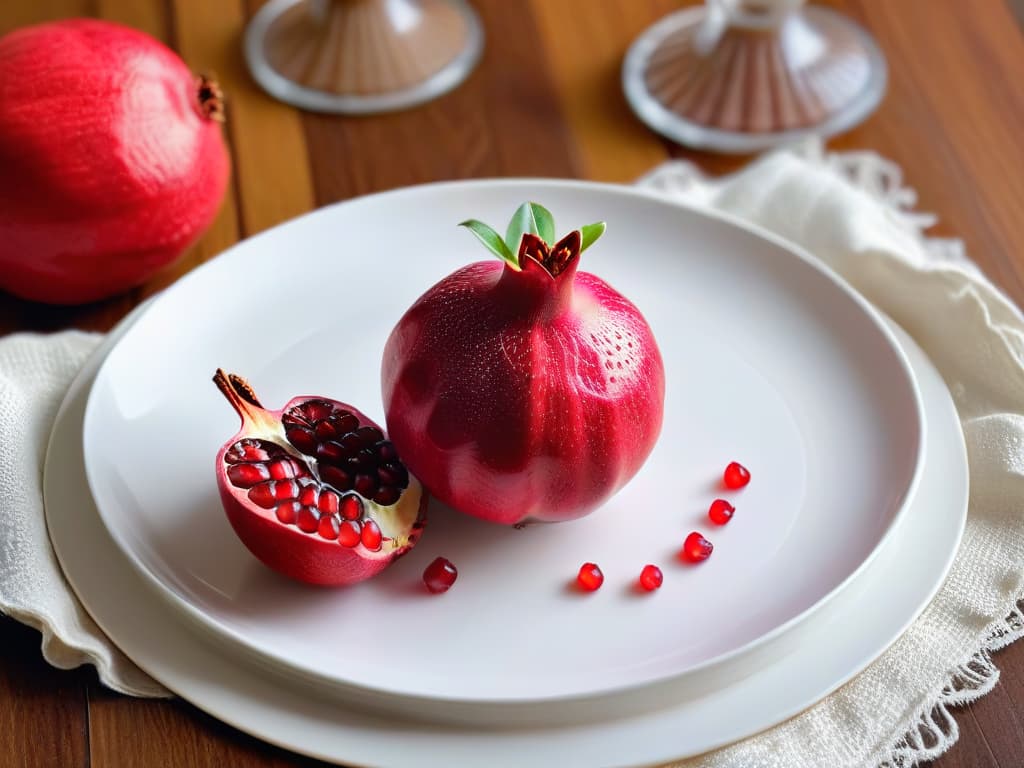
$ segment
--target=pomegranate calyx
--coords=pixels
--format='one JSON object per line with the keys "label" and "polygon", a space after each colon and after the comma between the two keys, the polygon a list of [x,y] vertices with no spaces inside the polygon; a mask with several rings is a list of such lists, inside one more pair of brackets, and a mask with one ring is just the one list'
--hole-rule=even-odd
{"label": "pomegranate calyx", "polygon": [[200,113],[204,118],[218,122],[225,123],[224,94],[217,81],[211,76],[201,74],[196,78],[197,100]]}
{"label": "pomegranate calyx", "polygon": [[553,216],[545,207],[533,202],[526,202],[521,205],[511,219],[504,238],[490,226],[478,220],[470,219],[459,223],[475,234],[485,247],[504,261],[515,271],[521,271],[528,266],[527,257],[541,266],[553,278],[561,274],[591,245],[605,232],[606,224],[602,222],[586,225],[555,242],[555,228]]}

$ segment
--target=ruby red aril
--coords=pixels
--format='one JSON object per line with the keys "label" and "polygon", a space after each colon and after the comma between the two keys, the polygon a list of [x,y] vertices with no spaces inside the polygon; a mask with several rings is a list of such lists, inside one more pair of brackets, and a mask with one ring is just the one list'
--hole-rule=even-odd
{"label": "ruby red aril", "polygon": [[444,557],[436,557],[425,569],[422,577],[425,585],[430,592],[436,594],[446,592],[456,581],[458,574],[457,567]]}
{"label": "ruby red aril", "polygon": [[588,562],[582,565],[577,575],[577,585],[583,590],[589,592],[595,591],[600,588],[604,580],[604,575],[600,568],[596,564]]}
{"label": "ruby red aril", "polygon": [[694,531],[689,534],[685,539],[681,553],[682,558],[688,562],[695,563],[705,561],[712,553],[714,545],[698,532]]}
{"label": "ruby red aril", "polygon": [[731,462],[725,469],[723,473],[723,481],[726,487],[730,489],[738,489],[744,487],[750,482],[751,476],[749,470],[737,462]]}
{"label": "ruby red aril", "polygon": [[640,586],[646,591],[650,592],[658,589],[662,586],[663,580],[663,574],[660,568],[652,564],[647,564],[642,568],[639,580]]}
{"label": "ruby red aril", "polygon": [[723,525],[729,522],[733,516],[735,511],[735,507],[727,501],[723,499],[716,499],[711,504],[709,508],[708,515],[709,519],[716,525]]}
{"label": "ruby red aril", "polygon": [[111,22],[81,18],[21,27],[0,39],[0,289],[27,299],[57,304],[79,304],[105,298],[139,285],[182,254],[211,225],[227,189],[231,164],[220,124],[224,116],[221,92],[214,81],[193,75],[180,57],[159,41],[140,31]]}
{"label": "ruby red aril", "polygon": [[[593,511],[638,472],[657,440],[663,420],[664,367],[653,333],[638,308],[599,277],[578,270],[580,255],[604,230],[604,223],[584,226],[557,240],[551,212],[534,203],[523,203],[503,236],[475,219],[464,223],[500,260],[470,264],[447,276],[421,296],[399,321],[387,340],[382,361],[382,387],[389,434],[408,468],[439,499],[456,510],[506,526],[533,520],[553,522],[578,518]],[[634,258],[628,247],[618,257],[625,261]]]}
{"label": "ruby red aril", "polygon": [[321,397],[297,397],[277,412],[264,409],[245,380],[218,370],[214,381],[242,419],[242,428],[217,454],[216,471],[223,507],[237,535],[256,557],[281,574],[309,583],[328,585],[352,584],[375,575],[416,543],[424,523],[427,496],[416,478],[409,474],[382,430],[354,407]]}

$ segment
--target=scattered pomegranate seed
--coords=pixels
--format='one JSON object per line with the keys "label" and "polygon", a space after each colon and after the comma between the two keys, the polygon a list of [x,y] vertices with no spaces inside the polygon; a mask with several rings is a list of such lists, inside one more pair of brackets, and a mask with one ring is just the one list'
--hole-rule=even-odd
{"label": "scattered pomegranate seed", "polygon": [[435,594],[446,592],[456,581],[458,574],[456,567],[450,561],[443,557],[438,557],[426,567],[423,573],[423,581],[429,591]]}
{"label": "scattered pomegranate seed", "polygon": [[642,570],[639,579],[640,586],[648,592],[656,590],[661,587],[663,580],[663,574],[659,567],[652,564],[646,564]]}
{"label": "scattered pomegranate seed", "polygon": [[587,562],[581,566],[577,576],[577,582],[580,588],[589,592],[595,591],[600,588],[603,583],[604,579],[602,571],[596,564]]}
{"label": "scattered pomegranate seed", "polygon": [[685,539],[681,553],[681,557],[686,561],[694,563],[706,560],[711,554],[713,550],[713,544],[705,538],[699,532],[693,531]]}
{"label": "scattered pomegranate seed", "polygon": [[750,482],[751,476],[749,471],[743,466],[736,462],[731,462],[725,469],[723,475],[723,480],[726,487],[730,489],[736,489],[744,487]]}
{"label": "scattered pomegranate seed", "polygon": [[735,507],[727,501],[723,499],[716,499],[711,504],[708,513],[710,520],[717,525],[723,525],[729,522],[735,511]]}

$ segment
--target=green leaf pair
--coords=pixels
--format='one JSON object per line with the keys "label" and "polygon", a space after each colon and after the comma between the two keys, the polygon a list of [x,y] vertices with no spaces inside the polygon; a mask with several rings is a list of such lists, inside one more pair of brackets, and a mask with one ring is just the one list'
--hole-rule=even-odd
{"label": "green leaf pair", "polygon": [[[523,235],[532,234],[538,237],[550,246],[555,245],[555,226],[552,214],[545,208],[537,203],[526,202],[519,207],[511,219],[504,238],[490,226],[473,218],[459,224],[474,233],[489,250],[517,270],[522,268],[517,259]],[[581,253],[604,233],[606,225],[603,221],[581,227]]]}

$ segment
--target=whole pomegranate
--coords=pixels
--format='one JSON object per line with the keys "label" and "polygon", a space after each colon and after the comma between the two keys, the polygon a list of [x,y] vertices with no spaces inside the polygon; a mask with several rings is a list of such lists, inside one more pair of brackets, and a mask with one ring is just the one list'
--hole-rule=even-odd
{"label": "whole pomegranate", "polygon": [[665,370],[650,327],[634,305],[597,276],[577,270],[580,254],[604,232],[604,223],[585,226],[555,242],[552,214],[537,204],[526,203],[516,212],[504,241],[493,229],[477,221],[464,222],[501,261],[478,262],[461,268],[428,290],[402,317],[386,342],[381,373],[388,432],[410,468],[436,497],[457,510],[491,521],[512,525],[526,520],[563,521],[590,513],[636,473],[652,450],[661,429]]}
{"label": "whole pomegranate", "polygon": [[27,299],[59,304],[75,304],[100,299],[136,286],[181,254],[211,223],[224,196],[229,176],[229,159],[221,133],[222,107],[219,90],[214,82],[193,76],[178,56],[156,40],[136,30],[98,20],[76,19],[23,28],[0,38],[0,288]]}
{"label": "whole pomegranate", "polygon": [[424,524],[427,497],[417,479],[411,476],[380,428],[352,406],[322,397],[296,397],[278,412],[264,409],[244,379],[217,370],[214,381],[242,419],[242,429],[218,451],[216,462],[216,476],[223,506],[234,531],[255,556],[279,573],[307,583],[326,585],[350,584],[372,577],[416,544]]}

